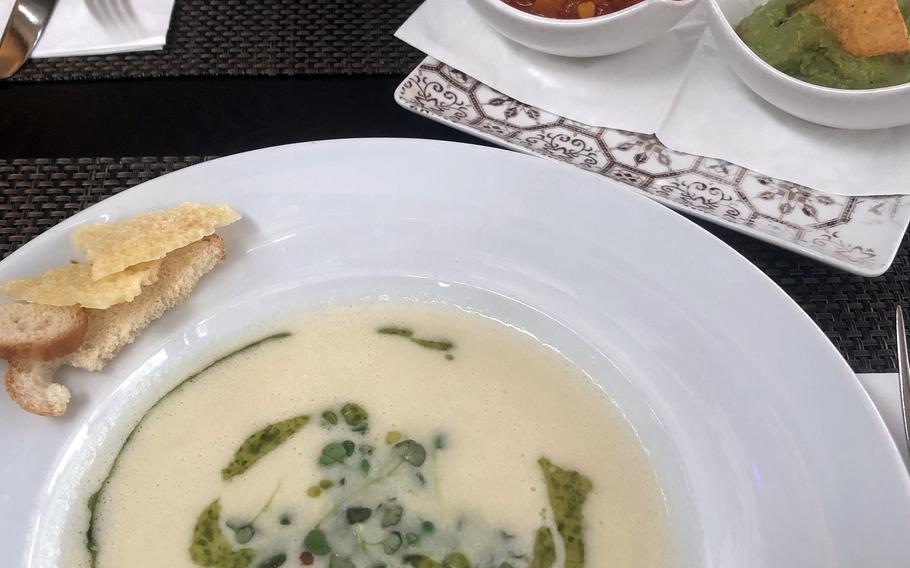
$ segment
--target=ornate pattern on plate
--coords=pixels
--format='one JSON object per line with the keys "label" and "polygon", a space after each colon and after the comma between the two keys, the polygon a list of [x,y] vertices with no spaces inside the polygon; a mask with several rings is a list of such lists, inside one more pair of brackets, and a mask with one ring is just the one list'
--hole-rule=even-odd
{"label": "ornate pattern on plate", "polygon": [[397,88],[396,99],[403,107],[504,146],[570,164],[626,184],[664,204],[855,273],[870,276],[879,274],[888,269],[910,220],[910,200],[899,196],[853,197],[833,195],[767,176],[725,161],[678,152],[664,146],[655,136],[582,124],[517,101],[439,61],[428,58]]}

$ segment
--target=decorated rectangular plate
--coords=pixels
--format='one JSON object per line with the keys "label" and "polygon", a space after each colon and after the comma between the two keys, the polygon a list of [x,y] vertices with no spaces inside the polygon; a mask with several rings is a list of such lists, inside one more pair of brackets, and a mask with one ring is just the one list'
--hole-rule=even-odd
{"label": "decorated rectangular plate", "polygon": [[[505,147],[565,163],[619,182],[667,206],[738,231],[858,275],[878,276],[890,268],[910,220],[910,199],[899,196],[848,197],[831,194],[775,178],[721,160],[674,151],[661,144],[656,136],[583,124],[517,101],[434,58],[426,58],[400,85],[395,94],[396,101],[406,109]],[[874,183],[874,172],[870,172],[870,183]]]}

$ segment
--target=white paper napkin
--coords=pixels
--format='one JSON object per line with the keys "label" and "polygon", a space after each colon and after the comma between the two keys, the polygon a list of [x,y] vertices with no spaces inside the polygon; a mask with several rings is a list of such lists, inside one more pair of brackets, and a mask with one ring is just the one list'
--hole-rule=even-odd
{"label": "white paper napkin", "polygon": [[704,15],[696,9],[671,32],[658,40],[614,57],[588,58],[568,58],[544,54],[524,47],[495,32],[464,0],[427,0],[396,33],[397,37],[439,60],[520,101],[586,124],[650,133],[654,133],[664,119],[685,76],[686,68],[705,26]]}
{"label": "white paper napkin", "polygon": [[[161,49],[164,45],[175,0],[58,0],[46,29],[31,57],[40,58],[79,55],[91,55]],[[6,23],[16,0],[0,0],[0,14],[7,16],[1,21]]]}
{"label": "white paper napkin", "polygon": [[810,124],[776,109],[752,93],[718,57],[699,6],[664,37],[636,49],[612,56],[582,59],[551,56],[524,47],[499,35],[463,0],[427,0],[395,34],[404,41],[515,99],[585,124],[656,134],[666,145],[683,152],[723,159],[772,176],[834,194],[855,195],[910,194],[910,160],[901,157],[910,152],[910,127],[867,132],[839,130]]}
{"label": "white paper napkin", "polygon": [[664,122],[656,132],[661,141],[670,147],[694,154],[720,158],[768,175],[802,184],[825,192],[849,195],[910,194],[910,126],[870,131],[841,130],[812,124],[781,111],[756,95],[719,59],[713,38],[707,31],[697,48],[679,93]]}
{"label": "white paper napkin", "polygon": [[904,437],[903,422],[900,404],[900,394],[897,374],[887,373],[879,374],[857,374],[858,378],[881,415],[905,462],[910,468],[910,457]]}

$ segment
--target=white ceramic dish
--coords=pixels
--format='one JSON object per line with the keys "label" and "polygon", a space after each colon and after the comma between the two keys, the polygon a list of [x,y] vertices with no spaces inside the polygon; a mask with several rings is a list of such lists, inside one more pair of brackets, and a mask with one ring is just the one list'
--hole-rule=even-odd
{"label": "white ceramic dish", "polygon": [[[401,107],[499,145],[552,160],[566,163],[595,175],[620,182],[624,187],[675,209],[856,274],[872,277],[883,274],[892,265],[910,221],[910,200],[905,196],[888,195],[860,197],[836,195],[783,180],[722,160],[680,152],[667,147],[651,135],[583,124],[516,100],[443,62],[428,57],[406,77],[394,94]],[[869,180],[875,180],[876,172],[873,167],[868,170]],[[613,184],[604,184],[604,190],[613,189]]]}
{"label": "white ceramic dish", "polygon": [[686,15],[698,0],[647,0],[615,13],[586,19],[566,20],[542,17],[524,12],[506,4],[500,0],[467,0],[476,11],[481,14],[492,27],[513,41],[542,52],[569,57],[587,57],[608,55],[628,50],[648,42],[670,29]]}
{"label": "white ceramic dish", "polygon": [[86,506],[80,486],[88,469],[107,466],[130,424],[123,419],[150,404],[188,371],[238,342],[251,326],[279,314],[332,302],[393,297],[453,303],[522,327],[577,362],[613,395],[648,447],[664,488],[679,544],[677,566],[737,566],[900,566],[910,554],[910,480],[878,414],[842,358],[803,312],[753,266],[706,232],[655,203],[625,191],[602,191],[606,182],[568,167],[501,150],[427,141],[351,140],[273,148],[217,160],[152,180],[78,214],[32,241],[0,264],[0,280],[31,273],[70,259],[69,232],[76,226],[170,206],[180,201],[231,202],[246,218],[223,232],[229,256],[184,305],[164,316],[100,375],[62,373],[75,398],[65,419],[52,420],[25,414],[4,396],[0,406],[0,558],[2,567],[54,567],[61,534],[72,512]]}
{"label": "white ceramic dish", "polygon": [[808,121],[827,126],[848,129],[880,129],[910,124],[910,84],[877,89],[861,90],[836,89],[814,85],[794,78],[772,67],[755,54],[736,34],[734,26],[768,0],[708,0],[708,24],[717,43],[719,52],[744,83],[768,102],[789,113]]}

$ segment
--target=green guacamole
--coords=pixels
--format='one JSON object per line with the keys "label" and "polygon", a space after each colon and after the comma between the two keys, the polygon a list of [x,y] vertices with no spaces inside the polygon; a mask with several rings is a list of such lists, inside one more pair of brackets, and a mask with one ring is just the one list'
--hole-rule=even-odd
{"label": "green guacamole", "polygon": [[[866,89],[886,87],[910,82],[910,52],[865,58],[854,57],[844,50],[835,36],[816,15],[798,11],[813,0],[769,0],[741,22],[737,28],[737,32],[746,44],[762,59],[784,73],[807,82],[827,87],[847,89]],[[910,0],[897,0],[905,19],[910,23]]]}

